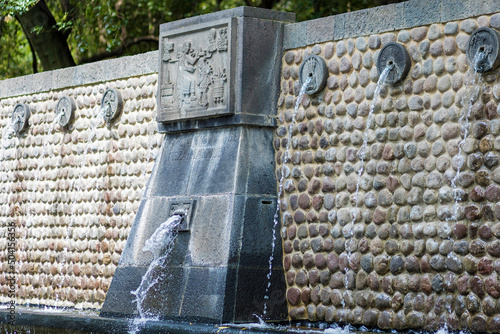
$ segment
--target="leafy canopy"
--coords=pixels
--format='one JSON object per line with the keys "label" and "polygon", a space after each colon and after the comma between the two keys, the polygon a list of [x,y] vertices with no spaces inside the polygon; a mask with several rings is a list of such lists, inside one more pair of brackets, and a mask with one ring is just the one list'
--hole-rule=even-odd
{"label": "leafy canopy", "polygon": [[[162,23],[240,6],[253,6],[295,12],[297,16],[297,21],[301,21],[369,7],[400,0],[220,0],[19,0],[0,0],[0,79],[30,74],[41,67],[40,61],[35,55],[23,33],[23,28],[17,18],[41,1],[45,2],[56,22],[52,28],[62,32],[75,63],[79,64],[117,56],[135,54],[158,49],[159,25]],[[43,37],[44,29],[35,27],[31,30],[38,36]]]}

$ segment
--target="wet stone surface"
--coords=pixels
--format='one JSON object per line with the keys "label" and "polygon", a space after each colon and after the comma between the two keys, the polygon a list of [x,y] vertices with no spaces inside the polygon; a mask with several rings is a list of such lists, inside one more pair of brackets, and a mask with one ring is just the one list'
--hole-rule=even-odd
{"label": "wet stone surface", "polygon": [[[348,319],[383,329],[400,329],[419,328],[436,330],[446,322],[456,329],[496,331],[500,326],[497,298],[500,294],[500,170],[499,166],[500,144],[496,137],[500,134],[499,104],[500,86],[496,75],[483,82],[480,98],[471,93],[475,89],[465,54],[465,43],[475,28],[500,21],[496,15],[439,23],[385,34],[327,43],[318,55],[326,60],[330,73],[323,95],[334,98],[321,100],[318,106],[303,105],[297,112],[297,127],[305,130],[294,133],[293,139],[298,144],[290,150],[306,158],[296,160],[290,168],[295,168],[294,175],[305,175],[304,184],[284,196],[292,226],[310,226],[321,224],[328,234],[302,235],[317,256],[311,267],[301,264],[296,267],[312,273],[307,286],[289,281],[289,289],[318,289],[317,298],[288,305],[292,319],[308,318],[308,305],[315,304],[315,318]],[[378,78],[374,69],[379,50],[389,41],[401,42],[412,57],[412,67],[407,77],[399,84],[383,88],[374,104],[373,97]],[[278,111],[279,118],[294,112],[293,106],[281,106]],[[287,236],[284,244],[296,242],[299,237],[293,233]],[[295,85],[295,80],[283,77],[283,87]],[[330,273],[328,282],[319,275],[326,270]],[[301,53],[311,48],[307,47],[287,52]],[[468,124],[464,127],[465,115],[470,111]],[[321,145],[310,144],[322,136]],[[291,253],[303,254],[300,248],[294,248]],[[311,215],[321,217],[318,221],[306,218]],[[289,97],[288,91],[282,91],[284,101]],[[374,113],[367,119],[371,106]],[[362,166],[363,170],[358,181],[358,172]],[[289,126],[289,119],[280,125]],[[277,150],[277,158],[284,152]]]}
{"label": "wet stone surface", "polygon": [[[23,96],[33,112],[27,134],[18,140],[2,138],[0,173],[1,203],[0,209],[2,220],[15,212],[25,212],[16,221],[19,240],[16,251],[19,257],[17,295],[18,303],[54,307],[72,307],[80,309],[100,309],[102,305],[124,248],[146,184],[162,141],[162,136],[156,133],[157,126],[154,117],[156,102],[155,96],[157,75],[153,74],[126,79]],[[103,120],[96,117],[103,95],[109,87],[120,91],[124,104],[123,113],[108,127]],[[54,123],[58,100],[65,96],[74,100],[76,106],[72,120],[64,128]],[[22,97],[0,99],[1,125],[6,126],[6,116]],[[0,302],[6,302],[7,283],[4,279],[0,284]]]}

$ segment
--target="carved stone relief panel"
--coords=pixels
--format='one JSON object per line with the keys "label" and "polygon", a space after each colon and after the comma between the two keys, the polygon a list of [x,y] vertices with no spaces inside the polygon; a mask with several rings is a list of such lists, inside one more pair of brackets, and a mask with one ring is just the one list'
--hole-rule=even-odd
{"label": "carved stone relief panel", "polygon": [[232,50],[236,30],[232,18],[206,24],[200,24],[192,28],[169,31],[160,36],[160,61],[158,91],[158,121],[165,122],[229,114],[234,113],[231,106],[233,79],[232,73],[234,68]]}

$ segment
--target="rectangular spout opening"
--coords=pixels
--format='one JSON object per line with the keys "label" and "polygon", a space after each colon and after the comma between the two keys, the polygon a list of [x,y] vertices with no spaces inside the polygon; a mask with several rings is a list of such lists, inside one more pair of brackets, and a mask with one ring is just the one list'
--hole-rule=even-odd
{"label": "rectangular spout opening", "polygon": [[182,222],[177,226],[176,230],[180,232],[189,232],[191,227],[192,216],[195,206],[196,200],[192,199],[177,199],[170,202],[168,212],[170,217],[177,214],[183,216]]}

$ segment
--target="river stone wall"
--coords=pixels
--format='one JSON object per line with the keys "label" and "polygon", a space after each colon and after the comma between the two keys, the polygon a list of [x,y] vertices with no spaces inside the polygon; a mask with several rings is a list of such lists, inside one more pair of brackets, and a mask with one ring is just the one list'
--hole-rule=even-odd
{"label": "river stone wall", "polygon": [[[470,34],[479,27],[490,27],[500,31],[500,15],[493,2],[445,1],[411,1],[402,3],[286,26],[278,122],[274,141],[278,177],[284,167],[282,206],[284,257],[290,318],[317,321],[338,321],[387,329],[419,328],[437,329],[446,323],[453,328],[467,328],[477,331],[500,332],[500,162],[500,84],[499,71],[483,74],[477,83],[466,61],[465,49]],[[358,182],[359,155],[378,77],[375,65],[380,50],[387,42],[400,42],[408,50],[412,60],[410,73],[402,83],[383,88],[377,101],[368,135],[368,153],[364,163],[364,172]],[[294,118],[294,106],[300,88],[298,74],[302,61],[310,54],[324,58],[329,70],[327,86],[318,96],[305,96]],[[461,150],[465,161],[457,180],[458,212],[456,220],[452,180],[457,175],[459,144],[463,137],[462,118],[469,109],[471,128]],[[283,165],[283,156],[288,144],[290,125],[292,129],[288,161]],[[355,197],[359,182],[358,207]]]}
{"label": "river stone wall", "polygon": [[[16,305],[57,306],[100,309],[124,247],[145,187],[161,144],[162,136],[156,133],[156,119],[157,51],[146,54],[7,80],[0,82],[0,127],[4,130],[17,103],[27,103],[32,113],[27,131],[18,138],[7,139],[4,135],[0,149],[0,257],[3,273],[0,277],[0,303],[9,303],[9,276],[7,226],[14,221],[16,229]],[[103,94],[107,88],[114,88],[122,94],[124,104],[123,113],[108,126],[103,122],[96,122]],[[57,101],[65,95],[76,101],[75,119],[67,130],[53,123]]]}

